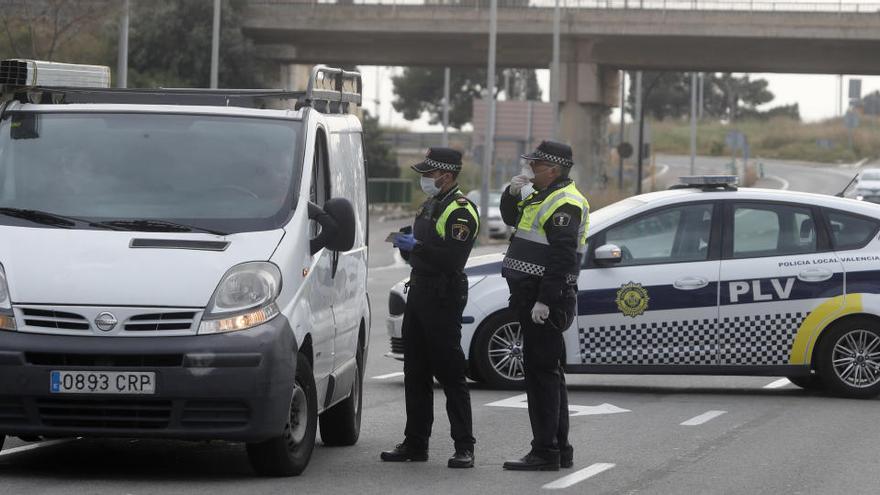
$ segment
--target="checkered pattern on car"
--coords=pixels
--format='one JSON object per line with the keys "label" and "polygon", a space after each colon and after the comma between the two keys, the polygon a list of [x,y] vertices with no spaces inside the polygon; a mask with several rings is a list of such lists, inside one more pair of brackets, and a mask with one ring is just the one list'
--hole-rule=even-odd
{"label": "checkered pattern on car", "polygon": [[694,319],[689,320],[662,322],[652,322],[579,328],[579,339],[582,364],[714,364],[716,356],[713,351],[716,338],[716,319]]}
{"label": "checkered pattern on car", "polygon": [[[582,364],[622,364],[645,365],[655,364],[734,365],[776,365],[788,363],[792,346],[797,332],[807,315],[804,312],[724,317],[716,333],[717,319],[708,319],[641,323],[579,328],[579,344]],[[720,350],[714,353],[717,332]],[[720,352],[720,363],[717,359]]]}
{"label": "checkered pattern on car", "polygon": [[775,314],[736,316],[723,318],[720,339],[721,364],[740,365],[775,365],[788,363],[793,342],[798,330],[806,317],[805,313],[783,313]]}

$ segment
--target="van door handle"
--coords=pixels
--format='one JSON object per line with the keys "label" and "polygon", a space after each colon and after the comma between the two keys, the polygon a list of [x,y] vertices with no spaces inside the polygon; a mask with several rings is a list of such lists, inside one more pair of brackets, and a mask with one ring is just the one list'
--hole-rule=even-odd
{"label": "van door handle", "polygon": [[683,290],[693,290],[702,288],[708,286],[708,280],[704,278],[700,277],[688,277],[674,281],[673,285],[676,289]]}
{"label": "van door handle", "polygon": [[802,281],[807,282],[820,282],[825,281],[829,279],[833,276],[833,272],[829,270],[825,269],[817,268],[813,268],[802,271],[798,274],[797,278]]}

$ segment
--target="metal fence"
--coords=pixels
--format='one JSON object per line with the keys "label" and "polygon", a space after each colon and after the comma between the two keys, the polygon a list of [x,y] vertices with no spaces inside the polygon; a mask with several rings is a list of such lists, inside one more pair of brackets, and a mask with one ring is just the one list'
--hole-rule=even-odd
{"label": "metal fence", "polygon": [[410,204],[412,201],[413,182],[409,179],[380,178],[370,178],[368,181],[368,200],[371,205]]}
{"label": "metal fence", "polygon": [[[880,2],[873,2],[812,0],[560,0],[560,6],[565,9],[615,9],[638,10],[670,10],[782,12],[880,13]],[[410,7],[441,7],[468,8],[476,10],[489,10],[490,0],[247,0],[252,5],[306,5],[333,4],[342,6],[349,5],[376,5]],[[498,0],[499,9],[552,9],[555,5],[555,0]]]}

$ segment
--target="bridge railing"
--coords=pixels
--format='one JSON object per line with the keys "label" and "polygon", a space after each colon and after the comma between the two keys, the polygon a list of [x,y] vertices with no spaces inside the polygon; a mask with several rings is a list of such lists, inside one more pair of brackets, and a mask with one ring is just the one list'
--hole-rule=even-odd
{"label": "bridge railing", "polygon": [[[664,10],[786,12],[875,13],[880,13],[880,2],[809,0],[560,0],[560,6],[566,9],[616,9],[639,10]],[[289,5],[293,6],[310,5],[314,6],[327,4],[342,5],[376,5],[410,7],[418,6],[429,7],[452,7],[485,10],[489,8],[490,0],[247,0],[250,5]],[[498,0],[499,8],[511,9],[516,8],[541,8],[546,9],[555,7],[555,0]]]}

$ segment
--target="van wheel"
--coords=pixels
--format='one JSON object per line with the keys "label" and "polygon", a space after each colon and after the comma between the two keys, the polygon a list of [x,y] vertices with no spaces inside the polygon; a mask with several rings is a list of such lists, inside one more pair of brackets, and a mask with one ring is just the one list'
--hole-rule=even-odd
{"label": "van wheel", "polygon": [[805,376],[792,376],[786,377],[790,382],[799,387],[808,390],[819,391],[825,388],[820,376],[816,373]]}
{"label": "van wheel", "polygon": [[252,468],[259,474],[265,476],[296,476],[302,473],[308,464],[314,448],[317,429],[317,403],[316,388],[311,366],[306,356],[300,353],[297,357],[295,382],[290,404],[289,419],[280,435],[263,442],[247,444],[247,452]]}
{"label": "van wheel", "polygon": [[880,394],[880,331],[874,321],[862,318],[845,321],[834,326],[822,340],[819,351],[819,370],[823,382],[831,392],[842,397],[857,398],[871,398]]}
{"label": "van wheel", "polygon": [[495,314],[483,322],[478,331],[473,346],[472,355],[477,374],[486,384],[494,388],[509,389],[518,389],[524,387],[523,349],[523,336],[520,325],[513,312],[506,310]]}
{"label": "van wheel", "polygon": [[329,446],[348,446],[353,445],[358,441],[361,424],[363,380],[361,371],[363,367],[363,349],[359,343],[356,357],[355,378],[349,397],[326,411],[320,416],[320,432],[323,443]]}

